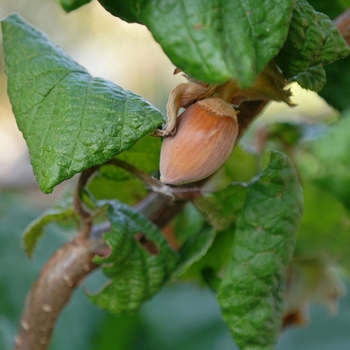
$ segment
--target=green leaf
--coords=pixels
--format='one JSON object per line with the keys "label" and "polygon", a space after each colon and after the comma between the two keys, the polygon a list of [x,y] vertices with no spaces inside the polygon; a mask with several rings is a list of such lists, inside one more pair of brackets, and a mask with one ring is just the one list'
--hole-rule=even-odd
{"label": "green leaf", "polygon": [[279,334],[282,314],[281,301],[286,270],[293,253],[295,242],[295,234],[302,215],[302,192],[296,172],[286,156],[278,152],[272,152],[269,164],[260,177],[249,185],[247,195],[242,214],[237,221],[237,229],[233,247],[230,258],[218,295],[223,317],[231,332],[237,345],[242,349],[271,349],[275,343]]}
{"label": "green leaf", "polygon": [[98,200],[109,199],[116,199],[122,202],[130,205],[134,205],[142,198],[148,193],[143,183],[136,179],[129,178],[116,180],[110,179],[104,176],[98,174],[91,180],[87,187],[92,196]]}
{"label": "green leaf", "polygon": [[350,55],[346,58],[335,62],[329,66],[325,67],[326,72],[327,76],[327,81],[324,87],[319,94],[331,105],[341,111],[349,108],[350,104],[350,74],[344,74],[344,72],[347,72],[350,66]]}
{"label": "green leaf", "polygon": [[318,66],[314,66],[307,68],[307,70],[303,72],[299,73],[295,76],[289,79],[290,82],[297,82],[302,88],[313,91],[318,92],[322,90],[326,82],[326,72],[322,65],[316,65]]}
{"label": "green leaf", "polygon": [[[160,155],[161,139],[149,136],[141,139],[136,142],[131,149],[125,151],[116,157],[117,158],[126,162],[131,165],[133,165],[144,172],[150,174],[158,172]],[[133,176],[124,170],[116,166],[112,165],[103,165],[99,170],[100,174],[111,180],[122,180],[128,179]]]}
{"label": "green leaf", "polygon": [[193,237],[186,241],[180,249],[179,252],[180,258],[178,266],[175,272],[175,276],[180,276],[184,274],[192,264],[199,260],[206,254],[213,243],[216,235],[216,231],[212,228],[206,228]]}
{"label": "green leaf", "polygon": [[136,166],[139,169],[149,174],[151,174],[158,171],[159,165],[160,153],[161,143],[161,139],[159,138],[149,136],[141,139],[136,142],[133,147],[128,150],[117,156],[117,158],[123,160],[129,164]]}
{"label": "green leaf", "polygon": [[[112,227],[110,232],[104,236],[105,241],[111,249],[111,253],[107,258],[98,257],[94,258],[96,263],[102,264],[102,271],[112,280],[98,294],[90,295],[89,299],[98,306],[111,312],[117,314],[127,314],[132,313],[138,310],[144,301],[150,298],[166,283],[177,264],[178,256],[169,246],[159,229],[141,214],[136,212],[130,207],[122,204],[116,201],[102,201],[98,204],[102,206],[108,203],[107,215]],[[155,251],[151,253],[139,245],[137,241],[137,235],[145,235],[147,241],[151,241]]]}
{"label": "green leaf", "polygon": [[114,156],[131,147],[139,139],[149,133],[162,123],[161,113],[139,96],[124,90],[110,82],[99,78],[92,78],[84,68],[80,66],[58,48],[49,42],[46,36],[31,26],[16,14],[11,14],[2,21],[2,28],[4,40],[5,64],[5,71],[8,77],[8,92],[18,126],[22,132],[29,148],[32,166],[40,189],[45,193],[50,193],[55,185],[94,165],[102,164]]}
{"label": "green leaf", "polygon": [[336,60],[344,58],[350,53],[350,49],[337,29],[327,15],[315,11],[306,0],[297,0],[293,13],[287,40],[275,60],[282,70],[284,75],[291,81],[297,81],[303,88],[319,91],[325,83],[325,75],[320,65],[326,65],[330,64]]}
{"label": "green leaf", "polygon": [[132,1],[125,2],[116,0],[98,0],[103,7],[114,16],[119,17],[123,20],[130,23],[137,23],[142,24],[140,21],[140,17],[142,9],[140,2],[140,0]]}
{"label": "green leaf", "polygon": [[[234,239],[235,233],[234,227],[230,227],[223,231],[213,232],[214,240],[210,246],[203,244],[204,249],[197,254],[193,250],[193,260],[191,260],[190,253],[190,249],[186,249],[187,254],[180,258],[184,261],[185,269],[180,272],[182,272],[181,279],[188,280],[195,280],[201,283],[205,282],[216,291],[218,290],[213,284],[219,285],[222,275],[222,269],[226,266],[230,253]],[[210,239],[208,236],[208,244]],[[194,238],[195,242],[198,238]]]}
{"label": "green leaf", "polygon": [[196,198],[193,202],[197,209],[205,215],[210,223],[217,230],[224,230],[233,224],[236,220],[238,215],[242,208],[245,198],[247,190],[247,185],[242,183],[233,183],[219,192],[204,194],[203,196]]}
{"label": "green leaf", "polygon": [[198,210],[203,213],[215,230],[202,230],[184,243],[179,252],[180,256],[180,260],[176,275],[181,276],[186,279],[190,278],[208,282],[208,277],[210,274],[210,280],[218,280],[218,274],[222,268],[226,263],[231,247],[234,234],[234,230],[235,224],[244,203],[247,191],[247,185],[242,183],[232,183],[221,191],[205,194],[201,197],[196,198],[193,203]]}
{"label": "green leaf", "polygon": [[[349,107],[350,103],[349,94],[350,96],[350,75],[345,73],[350,65],[350,56],[342,60],[339,60],[330,65],[325,67],[327,78],[325,86],[319,93],[327,102],[335,108],[341,111]],[[332,19],[334,19],[344,12],[350,5],[349,0],[337,0],[331,1],[309,0],[310,4],[318,11],[325,13]]]}
{"label": "green leaf", "polygon": [[90,2],[92,0],[55,0],[59,2],[63,9],[67,12],[73,11],[74,10]]}
{"label": "green leaf", "polygon": [[172,223],[172,227],[174,231],[175,240],[178,245],[181,246],[189,239],[201,232],[206,221],[204,216],[199,212],[191,202],[187,202],[184,208],[175,218]]}
{"label": "green leaf", "polygon": [[31,258],[34,250],[39,240],[43,235],[45,226],[53,222],[60,223],[68,221],[73,221],[77,222],[79,221],[78,217],[73,208],[72,197],[70,196],[57,203],[54,207],[49,209],[40,216],[30,223],[25,230],[23,234],[22,240],[23,246],[24,251],[29,258]]}
{"label": "green leaf", "polygon": [[137,22],[146,25],[171,61],[176,66],[192,77],[206,82],[217,83],[222,83],[229,79],[235,79],[243,89],[250,86],[272,58],[276,56],[287,36],[293,4],[293,0],[221,0],[201,1],[155,0],[126,2],[114,0],[98,0],[112,14],[130,22]]}
{"label": "green leaf", "polygon": [[[108,164],[101,167],[98,174],[92,178],[88,185],[88,189],[92,196],[98,200],[107,199],[117,199],[122,202],[133,205],[143,197],[145,196],[147,192],[144,184],[139,180],[135,178],[128,172],[114,165]],[[127,163],[135,166],[139,169],[149,174],[157,174],[159,165],[160,148],[161,144],[161,139],[147,136],[137,141],[131,149],[125,151],[116,157],[127,162]]]}
{"label": "green leaf", "polygon": [[349,253],[350,239],[348,222],[350,217],[349,213],[343,205],[330,192],[311,183],[307,179],[303,177],[304,209],[304,214],[298,231],[296,248],[295,253],[300,256],[318,256],[329,257],[349,269],[350,269],[350,257]]}
{"label": "green leaf", "polygon": [[328,133],[316,140],[310,145],[311,151],[315,158],[314,161],[314,168],[312,169],[314,180],[321,188],[329,191],[350,210],[350,152],[349,154],[350,143],[349,134],[350,130],[350,111],[346,112],[340,120],[333,124]]}
{"label": "green leaf", "polygon": [[[312,132],[310,125],[306,125],[305,123],[289,122],[275,122],[266,126],[267,138],[270,140],[277,140],[281,142],[286,148],[291,147],[298,145],[304,137]],[[311,125],[317,130],[319,126],[315,125]]]}
{"label": "green leaf", "polygon": [[262,171],[260,161],[261,161],[260,156],[256,151],[256,150],[251,147],[248,148],[247,144],[242,144],[242,141],[239,145],[235,145],[234,149],[230,156],[223,166],[223,170],[224,175],[222,179],[220,184],[224,185],[228,185],[233,182],[249,182],[255,176]]}
{"label": "green leaf", "polygon": [[311,6],[315,8],[315,10],[326,14],[332,19],[334,19],[347,9],[347,8],[350,4],[349,0],[335,0],[331,1],[327,0],[308,0]]}

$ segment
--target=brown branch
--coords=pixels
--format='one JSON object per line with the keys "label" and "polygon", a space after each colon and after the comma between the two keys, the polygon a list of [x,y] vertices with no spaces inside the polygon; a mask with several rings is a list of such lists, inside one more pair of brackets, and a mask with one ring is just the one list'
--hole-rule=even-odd
{"label": "brown branch", "polygon": [[344,38],[348,45],[350,45],[350,8],[347,10],[334,20],[334,23],[337,27],[341,34]]}
{"label": "brown branch", "polygon": [[[110,231],[110,224],[106,222],[92,227],[89,239],[82,240],[77,238],[65,244],[53,254],[43,267],[37,279],[33,284],[26,298],[25,305],[20,322],[19,331],[15,341],[15,350],[43,350],[47,349],[57,317],[70,298],[72,293],[82,280],[98,266],[91,261],[98,248],[106,247],[102,238],[102,233]],[[157,226],[162,227],[182,210],[186,201],[181,201],[173,202],[171,198],[158,193],[151,193],[137,205],[135,209],[151,219]]]}
{"label": "brown branch", "polygon": [[45,265],[41,271],[39,276],[32,286],[30,291],[27,296],[25,303],[25,308],[21,318],[19,332],[15,341],[15,350],[43,350],[47,348],[55,322],[61,310],[69,300],[72,292],[81,281],[96,265],[91,261],[94,254],[90,252],[90,240],[78,243],[74,240],[67,243],[57,250]]}
{"label": "brown branch", "polygon": [[238,113],[237,118],[238,118],[239,130],[238,138],[240,138],[257,115],[261,113],[264,108],[270,101],[268,100],[262,100],[248,101],[248,100],[242,102],[239,108],[240,113]]}

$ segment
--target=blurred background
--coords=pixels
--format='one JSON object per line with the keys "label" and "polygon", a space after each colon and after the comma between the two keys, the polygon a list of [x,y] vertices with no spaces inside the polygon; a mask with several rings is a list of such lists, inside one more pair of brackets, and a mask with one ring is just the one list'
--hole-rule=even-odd
{"label": "blurred background", "polygon": [[[139,94],[165,113],[165,106],[170,90],[185,79],[173,75],[174,67],[145,27],[135,24],[128,24],[110,15],[95,1],[67,15],[54,0],[0,0],[0,19],[14,11],[20,13],[27,21],[47,34],[52,42],[58,45],[75,60],[92,74],[112,81],[123,88]],[[193,283],[172,283],[144,306],[138,315],[120,318],[110,315],[90,304],[84,296],[83,287],[77,290],[72,300],[59,319],[51,349],[71,349],[106,350],[113,349],[168,350],[177,349],[226,350],[237,349],[220,317],[220,312],[214,293]],[[17,329],[17,324],[27,291],[43,264],[58,247],[69,238],[72,232],[50,225],[32,261],[28,261],[21,249],[21,235],[27,224],[56,201],[74,179],[61,184],[49,195],[42,194],[37,187],[32,171],[25,142],[17,128],[6,92],[6,77],[1,67],[3,54],[0,44],[0,273],[0,349],[11,349]],[[298,106],[292,109],[280,103],[271,103],[260,118],[253,124],[241,142],[241,148],[252,153],[262,153],[272,148],[279,148],[288,153],[298,165],[301,177],[305,185],[305,214],[299,234],[300,243],[297,248],[300,253],[306,255],[310,252],[326,258],[347,283],[347,253],[350,241],[349,214],[347,208],[329,192],[323,191],[310,180],[313,159],[304,149],[304,142],[311,140],[339,118],[339,112],[332,108],[316,94],[292,85],[293,101]],[[310,308],[310,323],[304,327],[292,327],[282,333],[277,350],[349,349],[350,297],[345,295],[340,301],[338,314],[331,316],[326,308],[312,304]],[[97,271],[83,284],[90,289],[96,289],[104,278]],[[296,141],[289,143],[278,135],[287,134],[290,129],[292,136],[302,130]],[[261,134],[270,135],[267,141],[261,142]],[[328,250],[327,242],[331,242],[332,249]]]}

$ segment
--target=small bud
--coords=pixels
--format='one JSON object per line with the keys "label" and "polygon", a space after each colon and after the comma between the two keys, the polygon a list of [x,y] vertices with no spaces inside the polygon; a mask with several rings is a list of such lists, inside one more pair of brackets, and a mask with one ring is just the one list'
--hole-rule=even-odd
{"label": "small bud", "polygon": [[175,185],[187,184],[201,180],[213,174],[227,159],[231,153],[235,143],[238,133],[238,125],[236,113],[233,107],[219,98],[209,98],[197,102],[189,107],[178,117],[177,134],[165,137],[162,144],[160,159],[160,171],[161,175],[160,179],[163,183]]}

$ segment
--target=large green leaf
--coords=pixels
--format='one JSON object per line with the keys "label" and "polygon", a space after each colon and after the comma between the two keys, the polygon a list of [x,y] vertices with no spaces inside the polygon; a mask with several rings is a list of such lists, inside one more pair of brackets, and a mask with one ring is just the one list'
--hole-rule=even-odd
{"label": "large green leaf", "polygon": [[[89,296],[90,300],[102,308],[116,314],[125,314],[132,313],[138,310],[143,302],[147,300],[163,286],[170,276],[177,264],[178,256],[169,246],[159,229],[141,214],[136,212],[130,207],[115,201],[103,201],[100,205],[108,204],[107,216],[111,224],[111,231],[104,236],[105,241],[111,247],[111,253],[107,258],[96,257],[94,261],[102,265],[102,270],[112,280],[97,294]],[[146,240],[151,242],[156,251],[151,253],[139,245],[137,241],[137,235],[143,234]]]}
{"label": "large green leaf", "polygon": [[11,14],[2,21],[2,28],[4,40],[5,64],[5,71],[8,77],[8,92],[17,123],[28,145],[32,164],[37,181],[42,191],[46,193],[50,193],[55,185],[94,165],[101,164],[130,147],[139,139],[149,133],[162,123],[161,113],[139,96],[124,90],[110,82],[99,78],[92,78],[85,69],[76,63],[58,48],[48,41],[47,37],[27,23],[16,14]]}
{"label": "large green leaf", "polygon": [[282,70],[284,75],[292,81],[297,81],[302,87],[316,91],[320,91],[326,81],[322,66],[327,65],[338,59],[344,58],[350,53],[350,49],[328,16],[320,12],[316,12],[306,0],[297,0],[293,13],[290,27],[287,39],[282,49],[277,57],[277,62]]}
{"label": "large green leaf", "polygon": [[237,228],[233,247],[228,265],[218,294],[218,298],[222,311],[223,317],[229,328],[236,342],[241,349],[272,349],[277,339],[281,324],[281,301],[284,282],[285,272],[292,256],[295,244],[295,234],[302,215],[302,192],[296,172],[286,156],[278,152],[272,152],[270,162],[260,177],[255,180],[249,185],[247,195],[242,214],[237,221]]}
{"label": "large green leaf", "polygon": [[241,87],[249,87],[274,56],[276,56],[287,36],[293,4],[293,0],[212,0],[208,1],[162,0],[131,1],[127,2],[118,0],[99,0],[106,10],[127,21],[145,24],[173,63],[189,75],[202,81],[222,83],[231,78],[237,81]]}

